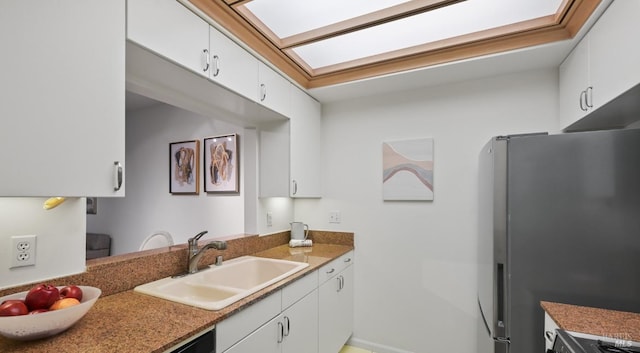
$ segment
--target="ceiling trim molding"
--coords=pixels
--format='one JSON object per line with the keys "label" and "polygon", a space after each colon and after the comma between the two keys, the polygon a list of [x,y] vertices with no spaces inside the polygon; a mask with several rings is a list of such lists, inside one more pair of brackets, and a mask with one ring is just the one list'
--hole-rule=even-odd
{"label": "ceiling trim molding", "polygon": [[[504,52],[573,38],[600,4],[601,0],[564,0],[558,12],[554,15],[432,43],[392,53],[387,53],[350,62],[351,66],[341,64],[329,67],[313,70],[307,65],[295,61],[299,59],[291,49],[282,50],[278,47],[281,43],[271,41],[268,36],[250,24],[228,4],[244,4],[247,0],[188,0],[196,7],[283,73],[305,88],[314,88],[416,69],[476,57]],[[394,58],[392,54],[400,56]]]}

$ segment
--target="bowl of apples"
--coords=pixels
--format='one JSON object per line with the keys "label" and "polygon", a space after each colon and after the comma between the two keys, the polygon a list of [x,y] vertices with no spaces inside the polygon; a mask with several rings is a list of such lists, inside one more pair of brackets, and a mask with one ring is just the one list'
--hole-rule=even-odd
{"label": "bowl of apples", "polygon": [[47,284],[38,284],[27,291],[0,297],[0,335],[10,339],[26,341],[49,337],[65,331],[76,323],[90,310],[101,294],[101,290],[95,287],[70,285],[57,287]]}

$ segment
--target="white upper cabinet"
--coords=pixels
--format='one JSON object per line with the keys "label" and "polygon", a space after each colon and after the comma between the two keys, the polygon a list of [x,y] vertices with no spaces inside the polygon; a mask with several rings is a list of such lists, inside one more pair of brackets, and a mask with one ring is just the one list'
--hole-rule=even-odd
{"label": "white upper cabinet", "polygon": [[590,85],[589,74],[589,40],[582,40],[574,49],[561,65],[559,71],[560,78],[559,83],[559,91],[560,103],[559,107],[561,128],[565,128],[586,115],[590,109],[587,100],[587,96]]}
{"label": "white upper cabinet", "polygon": [[595,108],[603,105],[634,86],[640,82],[640,48],[635,41],[635,37],[640,31],[640,22],[637,18],[640,14],[640,1],[629,1],[619,0],[612,3],[607,10],[594,26],[589,35],[590,47],[590,77],[593,88],[593,104]]}
{"label": "white upper cabinet", "polygon": [[256,97],[256,83],[258,80],[258,60],[226,36],[213,27],[210,27],[210,42],[209,46],[210,54],[210,64],[209,75],[212,80],[245,97],[255,101]]}
{"label": "white upper cabinet", "polygon": [[209,56],[209,24],[178,2],[174,0],[127,0],[127,38],[132,41],[189,69],[204,76],[208,76],[210,67]]}
{"label": "white upper cabinet", "polygon": [[0,131],[2,178],[0,185],[0,196],[124,196],[124,186],[117,190],[118,164],[124,168],[125,146],[125,31],[126,6],[124,0],[99,1],[95,0],[81,1],[62,0],[54,1],[0,1],[0,42],[2,46],[0,113],[4,123]]}
{"label": "white upper cabinet", "polygon": [[291,85],[290,143],[290,196],[300,198],[314,198],[321,197],[322,192],[320,167],[321,161],[321,104],[295,86]]}
{"label": "white upper cabinet", "polygon": [[290,108],[290,82],[262,62],[258,62],[258,72],[257,99],[258,103],[272,110],[285,116],[289,116]]}
{"label": "white upper cabinet", "polygon": [[[584,117],[640,83],[640,47],[630,44],[629,40],[636,33],[640,32],[640,22],[636,18],[640,10],[640,1],[613,1],[589,32],[560,66],[560,116],[561,128],[566,128]],[[590,126],[590,128],[606,128],[606,122],[602,121],[603,126]]]}

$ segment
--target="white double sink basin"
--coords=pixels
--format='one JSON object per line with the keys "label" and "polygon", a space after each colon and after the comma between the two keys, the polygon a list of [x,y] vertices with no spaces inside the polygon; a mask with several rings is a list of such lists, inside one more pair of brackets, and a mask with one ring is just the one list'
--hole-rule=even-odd
{"label": "white double sink basin", "polygon": [[214,266],[196,273],[176,278],[169,277],[135,287],[134,291],[168,300],[209,310],[219,310],[240,300],[309,266],[307,263],[250,256],[245,256],[226,261],[221,266]]}

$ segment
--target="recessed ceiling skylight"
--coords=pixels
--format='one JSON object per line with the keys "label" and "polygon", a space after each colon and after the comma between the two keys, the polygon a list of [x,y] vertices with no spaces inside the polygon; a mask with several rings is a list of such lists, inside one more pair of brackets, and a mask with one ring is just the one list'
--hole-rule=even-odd
{"label": "recessed ceiling skylight", "polygon": [[[467,0],[385,23],[293,47],[291,51],[313,70],[354,61],[378,55],[509,25],[556,14],[563,0]],[[376,0],[353,0],[349,1],[333,0],[310,1],[290,0],[254,0],[243,5],[271,32],[281,40],[359,17],[374,13],[383,18],[391,8],[406,5],[422,6],[426,1]]]}
{"label": "recessed ceiling skylight", "polygon": [[[469,0],[464,2],[365,29],[302,46],[292,49],[300,57],[313,69],[342,63],[402,49],[482,31],[553,14],[558,8],[560,0],[549,0],[545,1],[535,0],[524,1],[504,0]],[[551,7],[543,5],[553,3]]]}

